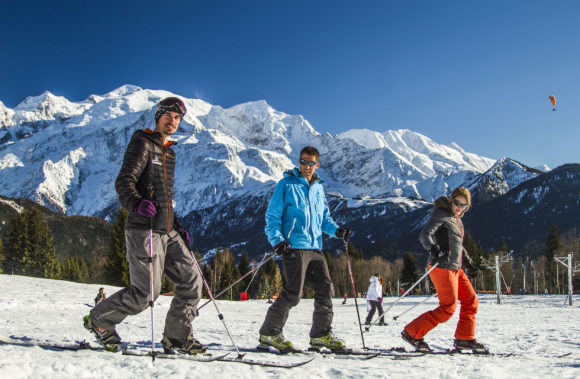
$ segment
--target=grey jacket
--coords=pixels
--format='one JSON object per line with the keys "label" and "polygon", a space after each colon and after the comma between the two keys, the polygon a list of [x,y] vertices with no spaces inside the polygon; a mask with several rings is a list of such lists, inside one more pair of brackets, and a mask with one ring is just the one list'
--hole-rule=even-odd
{"label": "grey jacket", "polygon": [[[461,218],[453,215],[451,208],[451,199],[447,197],[441,197],[436,200],[430,217],[427,223],[420,233],[419,240],[422,246],[429,252],[436,243],[443,252],[450,252],[446,258],[439,259],[439,267],[452,270],[459,270],[462,264],[462,256],[467,254],[463,247],[464,228]],[[433,265],[436,260],[432,260]]]}

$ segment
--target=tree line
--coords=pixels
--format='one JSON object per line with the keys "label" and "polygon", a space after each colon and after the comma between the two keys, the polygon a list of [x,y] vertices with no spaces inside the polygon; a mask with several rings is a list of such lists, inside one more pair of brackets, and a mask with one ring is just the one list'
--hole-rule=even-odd
{"label": "tree line", "polygon": [[[43,220],[42,214],[36,209],[16,213],[8,226],[4,241],[0,241],[0,273],[23,275],[85,283],[109,284],[122,287],[130,284],[126,255],[125,238],[126,210],[119,208],[108,241],[106,254],[93,253],[88,256],[77,256],[58,259],[55,250],[51,230]],[[564,293],[567,289],[566,271],[563,267],[557,268],[556,256],[564,256],[569,252],[579,252],[580,242],[575,230],[561,237],[556,224],[549,231],[543,255],[534,257],[531,261],[520,257],[501,266],[503,293],[509,288],[512,293],[518,293],[520,289],[526,289],[528,293]],[[369,278],[376,273],[382,275],[385,295],[397,295],[410,287],[426,270],[427,254],[408,252],[401,258],[391,261],[378,256],[365,258],[364,252],[348,243],[348,253],[357,296],[364,296],[369,284]],[[251,260],[246,252],[236,258],[231,249],[217,249],[214,255],[203,260],[198,252],[194,253],[201,267],[205,278],[212,292],[216,294],[227,288],[239,278],[261,263],[262,257]],[[258,271],[249,275],[234,286],[221,297],[234,300],[239,299],[242,292],[249,298],[272,298],[282,290],[285,275],[276,259],[269,259]],[[510,251],[505,241],[496,250],[484,251],[480,243],[475,242],[468,231],[464,239],[464,246],[481,272],[472,282],[477,291],[495,292],[495,273],[484,264],[493,261],[495,255]],[[354,296],[346,252],[334,254],[324,252],[334,286],[335,297]],[[415,287],[414,294],[433,293],[435,288],[426,280]],[[162,284],[162,292],[173,292],[173,284],[165,277]],[[314,296],[313,290],[305,286],[302,297],[309,298]]]}

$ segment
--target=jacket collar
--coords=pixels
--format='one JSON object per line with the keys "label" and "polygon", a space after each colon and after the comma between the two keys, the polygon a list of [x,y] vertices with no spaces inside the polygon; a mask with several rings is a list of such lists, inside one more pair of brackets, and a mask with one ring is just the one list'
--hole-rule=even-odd
{"label": "jacket collar", "polygon": [[158,145],[166,148],[173,145],[177,144],[177,142],[171,140],[167,140],[163,146],[162,143],[162,138],[160,133],[155,131],[148,128],[147,128],[143,130],[144,133],[150,140]]}
{"label": "jacket collar", "polygon": [[[303,181],[308,184],[308,182],[305,177],[301,174],[299,169],[300,168],[296,167],[294,169],[285,171],[283,176],[290,178],[294,178],[300,181]],[[309,183],[312,185],[316,183],[322,184],[324,181],[319,177],[317,173],[314,173],[313,179],[312,183]]]}

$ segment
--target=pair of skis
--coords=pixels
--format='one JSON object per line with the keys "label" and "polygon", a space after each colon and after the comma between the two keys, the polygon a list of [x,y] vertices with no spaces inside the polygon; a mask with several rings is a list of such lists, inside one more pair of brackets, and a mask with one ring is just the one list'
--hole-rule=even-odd
{"label": "pair of skis", "polygon": [[[179,359],[203,363],[218,361],[227,362],[231,362],[269,367],[282,368],[292,368],[301,366],[307,364],[315,358],[311,358],[296,362],[275,362],[262,360],[250,359],[243,357],[230,357],[230,352],[216,351],[216,355],[208,354],[200,354],[196,355],[180,354],[151,353],[151,351],[146,351],[129,347],[128,343],[122,343],[119,350],[124,355],[131,356],[146,357],[164,359]],[[101,346],[94,346],[85,341],[73,341],[53,342],[36,340],[28,338],[13,338],[0,335],[0,345],[14,345],[28,347],[38,347],[51,350],[72,351],[81,351],[110,352]]]}

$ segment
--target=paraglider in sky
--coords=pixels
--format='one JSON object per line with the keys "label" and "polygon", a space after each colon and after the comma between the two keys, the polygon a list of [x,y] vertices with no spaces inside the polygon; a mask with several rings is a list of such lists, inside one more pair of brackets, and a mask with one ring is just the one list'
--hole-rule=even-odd
{"label": "paraglider in sky", "polygon": [[550,94],[549,99],[550,99],[552,104],[554,108],[553,107],[553,111],[556,111],[556,101],[555,96],[551,95]]}

